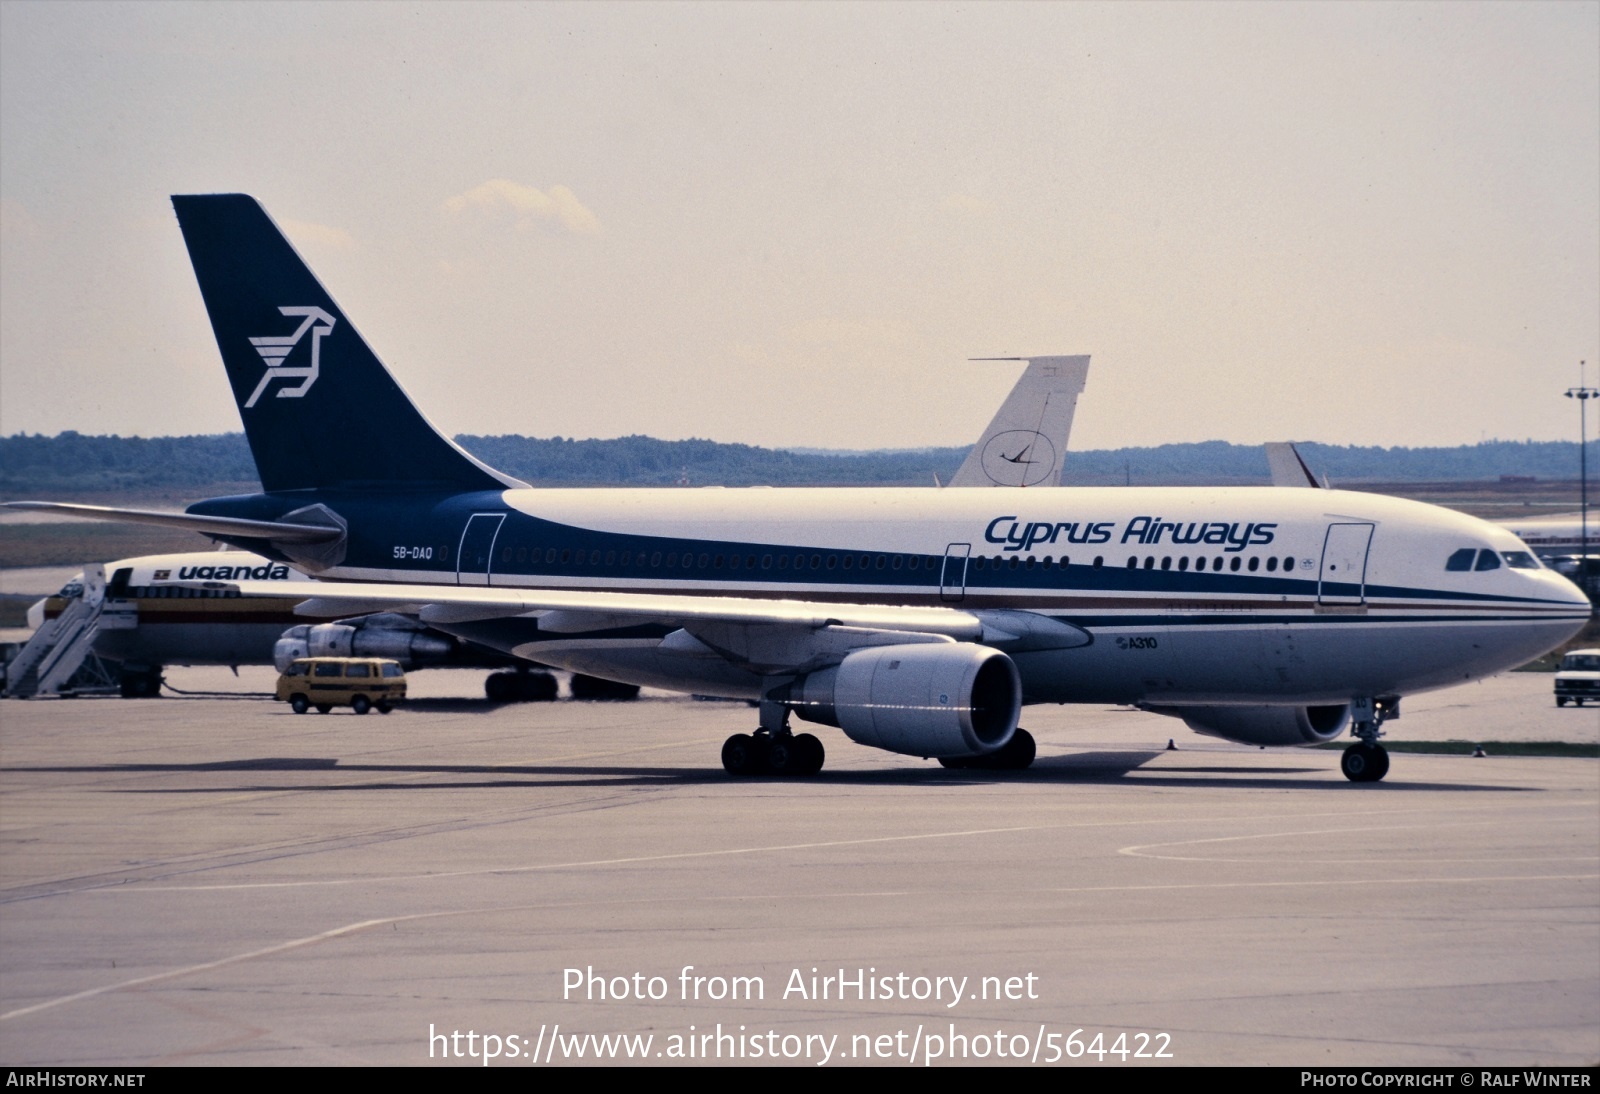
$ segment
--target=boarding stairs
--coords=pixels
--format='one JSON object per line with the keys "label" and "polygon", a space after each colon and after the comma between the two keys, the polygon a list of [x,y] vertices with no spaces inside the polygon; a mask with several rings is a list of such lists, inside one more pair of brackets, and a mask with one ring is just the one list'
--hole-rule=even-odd
{"label": "boarding stairs", "polygon": [[81,595],[68,601],[60,616],[44,620],[6,669],[6,692],[12,698],[27,698],[70,691],[82,691],[115,685],[115,678],[93,652],[94,642],[102,627],[102,615],[106,606],[106,583],[103,566],[85,567]]}

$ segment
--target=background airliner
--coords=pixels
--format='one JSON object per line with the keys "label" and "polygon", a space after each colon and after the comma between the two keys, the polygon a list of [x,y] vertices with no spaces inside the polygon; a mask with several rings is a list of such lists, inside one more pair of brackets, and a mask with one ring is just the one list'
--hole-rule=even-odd
{"label": "background airliner", "polygon": [[[99,515],[189,527],[292,563],[330,582],[303,609],[334,615],[387,609],[521,657],[630,682],[759,701],[760,731],[727,740],[721,759],[730,773],[813,773],[823,764],[819,740],[790,730],[790,716],[837,727],[860,743],[957,765],[1026,766],[1035,746],[1018,722],[1024,702],[1119,702],[1177,716],[1199,731],[1257,744],[1314,744],[1353,732],[1341,766],[1352,781],[1376,781],[1388,770],[1379,727],[1405,694],[1477,678],[1527,661],[1578,632],[1590,607],[1570,582],[1544,568],[1511,533],[1481,520],[1401,499],[1334,490],[1105,488],[995,490],[534,490],[465,454],[423,418],[258,204],[246,195],[175,196],[174,204],[263,485],[263,493],[197,502],[184,515],[102,510]],[[229,580],[244,595],[285,595],[269,582]]]}

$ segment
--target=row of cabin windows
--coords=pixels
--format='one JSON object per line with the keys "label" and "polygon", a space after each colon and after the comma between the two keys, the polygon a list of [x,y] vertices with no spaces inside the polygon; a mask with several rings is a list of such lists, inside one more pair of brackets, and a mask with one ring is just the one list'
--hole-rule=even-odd
{"label": "row of cabin windows", "polygon": [[151,586],[127,586],[114,596],[126,599],[143,599],[238,598],[241,594],[235,589],[216,590],[195,588],[173,585],[153,585]]}
{"label": "row of cabin windows", "polygon": [[[1226,556],[1219,555],[1209,560],[1209,570],[1220,573],[1225,567],[1231,572],[1237,572],[1243,569],[1249,572],[1256,572],[1262,568],[1262,559],[1258,556],[1252,556],[1245,560],[1241,555]],[[1277,572],[1280,567],[1285,572],[1293,571],[1296,559],[1292,556],[1285,556],[1281,560],[1276,556],[1268,556],[1265,560],[1265,572]],[[1151,570],[1156,568],[1157,561],[1155,556],[1145,556],[1142,561],[1137,555],[1129,558],[1126,568]],[[1204,556],[1195,556],[1192,561],[1192,568],[1197,572],[1208,569],[1208,559]],[[1181,572],[1191,569],[1191,560],[1187,555],[1176,559],[1176,569]],[[1170,555],[1159,559],[1159,570],[1170,570],[1174,568],[1174,560]]]}
{"label": "row of cabin windows", "polygon": [[[836,554],[830,553],[764,555],[682,552],[644,552],[559,549],[552,547],[543,550],[542,561],[547,565],[559,565],[684,569],[772,570],[835,569],[868,571],[936,569],[940,560],[936,557],[909,555]],[[501,565],[537,563],[541,560],[540,548],[506,546],[500,553]]]}
{"label": "row of cabin windows", "polygon": [[1459,572],[1472,571],[1486,571],[1500,568],[1503,559],[1506,566],[1515,569],[1539,569],[1540,565],[1531,553],[1522,551],[1510,551],[1496,552],[1490,549],[1461,548],[1452,553],[1446,561],[1446,570]]}
{"label": "row of cabin windows", "polygon": [[[1038,560],[1032,554],[1024,558],[1016,555],[988,557],[980,555],[973,558],[972,565],[975,570],[994,569],[1032,569],[1037,566],[1047,569],[1057,566],[1063,569],[1069,567],[1069,556],[1062,556],[1058,562],[1048,555]],[[1103,565],[1103,556],[1097,556],[1093,559],[1092,567],[1099,570]]]}

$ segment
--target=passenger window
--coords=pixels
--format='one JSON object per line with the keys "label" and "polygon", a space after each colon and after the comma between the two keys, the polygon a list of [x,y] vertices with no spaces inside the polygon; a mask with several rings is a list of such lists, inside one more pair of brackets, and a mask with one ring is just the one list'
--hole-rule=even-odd
{"label": "passenger window", "polygon": [[1462,548],[1452,553],[1447,560],[1446,567],[1447,571],[1471,571],[1477,551],[1470,548]]}
{"label": "passenger window", "polygon": [[365,678],[371,676],[371,666],[362,662],[361,664],[352,664],[347,667],[347,677],[358,678]]}
{"label": "passenger window", "polygon": [[1486,571],[1499,568],[1501,564],[1498,556],[1494,551],[1487,549],[1479,551],[1477,563],[1475,569],[1479,571]]}
{"label": "passenger window", "polygon": [[386,678],[398,678],[403,676],[403,670],[399,664],[384,664],[381,668],[382,676]]}
{"label": "passenger window", "polygon": [[313,676],[321,678],[326,678],[331,677],[336,678],[340,676],[341,665],[337,663],[319,663],[314,665],[313,670]]}

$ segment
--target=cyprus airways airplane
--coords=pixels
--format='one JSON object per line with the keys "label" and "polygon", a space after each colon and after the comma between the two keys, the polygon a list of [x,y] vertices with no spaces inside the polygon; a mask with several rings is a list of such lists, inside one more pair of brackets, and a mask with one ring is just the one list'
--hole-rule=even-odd
{"label": "cyprus airways airplane", "polygon": [[[189,527],[297,566],[324,580],[301,614],[404,611],[445,632],[536,661],[621,681],[759,701],[760,730],[727,740],[721,759],[731,773],[811,774],[823,765],[823,745],[811,734],[790,732],[790,716],[838,728],[859,743],[958,766],[1021,767],[1032,761],[1034,741],[1017,723],[1024,703],[1125,703],[1181,718],[1199,732],[1261,745],[1318,744],[1352,732],[1341,768],[1355,782],[1382,779],[1388,765],[1379,727],[1406,694],[1468,681],[1526,662],[1580,630],[1590,607],[1571,582],[1545,569],[1510,532],[1470,517],[1406,500],[1344,491],[1259,488],[793,489],[534,489],[473,459],[433,428],[413,405],[258,204],[245,195],[175,196],[174,205],[262,481],[263,493],[201,501],[180,515],[51,506],[88,515]],[[246,595],[285,595],[269,582],[227,581]]]}

